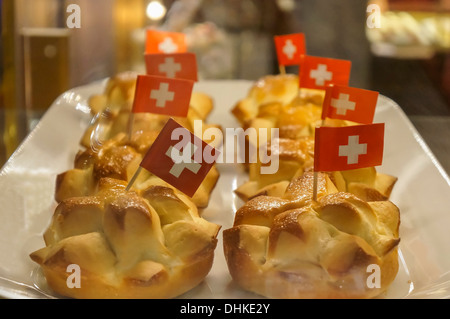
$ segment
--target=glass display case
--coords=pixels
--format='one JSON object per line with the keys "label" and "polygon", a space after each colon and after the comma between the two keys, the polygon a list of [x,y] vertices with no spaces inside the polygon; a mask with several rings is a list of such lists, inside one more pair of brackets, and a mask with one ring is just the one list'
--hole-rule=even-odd
{"label": "glass display case", "polygon": [[[88,175],[87,169],[102,143],[103,124],[115,116],[122,135],[115,142],[130,156],[116,165],[120,165],[133,156],[123,173],[127,182],[138,180],[138,174],[128,178],[144,155],[130,149],[140,143],[152,143],[156,133],[144,134],[145,128],[161,125],[161,118],[139,122],[141,130],[131,139],[133,114],[127,118],[137,93],[136,75],[147,73],[145,54],[148,30],[183,33],[188,52],[195,54],[198,81],[190,84],[205,95],[194,96],[208,108],[194,109],[184,123],[191,124],[211,114],[215,123],[207,126],[225,134],[227,128],[240,129],[285,123],[282,140],[315,138],[315,129],[326,124],[322,118],[299,127],[297,120],[321,115],[325,93],[331,102],[329,87],[303,91],[299,82],[301,71],[300,63],[280,68],[274,36],[298,33],[304,34],[306,55],[347,61],[349,87],[379,92],[375,120],[385,122],[384,158],[389,175],[389,189],[398,180],[394,197],[406,213],[400,223],[401,235],[400,274],[393,289],[383,297],[411,297],[450,296],[449,282],[450,258],[447,252],[450,190],[450,25],[450,0],[51,0],[0,0],[1,21],[0,70],[0,186],[7,191],[0,192],[0,236],[7,239],[0,241],[0,297],[53,297],[52,293],[44,289],[45,279],[27,255],[42,239],[42,231],[49,221],[58,201],[55,189],[65,182],[70,191],[88,192],[100,189],[98,184],[77,188],[77,182]],[[195,214],[230,226],[243,199],[239,183],[255,172],[255,166],[220,166],[220,182],[211,186],[210,210],[199,207]],[[212,276],[184,298],[255,297],[230,283],[222,246],[219,253]],[[244,185],[244,191],[253,191],[245,200],[268,196],[285,199],[290,182],[281,178],[269,187],[255,190],[261,181]],[[292,162],[313,163],[315,149],[309,149],[300,155],[297,149],[286,155],[284,174],[302,174],[314,170],[313,166],[300,170]],[[193,198],[181,200],[158,184],[149,196],[170,202],[170,210],[178,210]],[[329,173],[327,178],[346,190],[364,183],[360,180]],[[346,152],[351,152],[350,140],[359,147],[357,157],[367,154],[367,143],[359,142],[359,136],[349,136]],[[356,104],[345,94],[333,98],[344,113]],[[156,89],[162,100],[173,101],[167,83],[146,94],[151,98]],[[286,238],[303,236],[298,229],[286,235],[297,219],[292,218],[288,224],[278,226]],[[360,191],[369,194],[378,183],[376,170],[371,170],[362,180],[368,179],[371,186]],[[300,282],[303,275],[286,268],[282,276]],[[351,121],[330,121],[330,126],[357,126]],[[315,71],[325,78],[331,76],[323,65]],[[378,192],[375,202],[390,199],[385,193]],[[250,243],[262,251],[266,249],[257,238]],[[281,84],[272,79],[281,73],[288,76]],[[9,257],[9,241],[19,248]],[[116,114],[118,102],[129,109]],[[288,102],[272,97],[285,94]],[[310,215],[320,215],[315,205]],[[364,215],[363,222],[377,218]],[[316,263],[307,262],[308,267],[315,269]],[[187,219],[196,219],[191,210]],[[65,170],[69,166],[74,169],[68,175]],[[114,165],[104,162],[105,170]],[[318,205],[317,197],[309,202]],[[116,184],[114,191],[125,186]]]}
{"label": "glass display case", "polygon": [[274,71],[276,64],[273,49],[273,34],[293,31],[293,12],[296,7],[294,1],[187,1],[109,0],[89,1],[39,0],[30,2],[25,0],[3,0],[2,5],[2,20],[3,80],[4,111],[7,119],[4,138],[8,145],[5,155],[10,155],[43,114],[54,99],[69,88],[75,87],[108,77],[120,72],[131,71],[141,72],[145,69],[143,55],[146,29],[152,28],[186,33],[189,50],[198,56],[199,78],[204,79],[253,79]]}
{"label": "glass display case", "polygon": [[447,53],[450,49],[450,10],[442,1],[389,1],[380,5],[380,10],[379,27],[367,28],[367,34],[372,46],[372,50],[375,55],[405,58],[429,59],[436,54]]}

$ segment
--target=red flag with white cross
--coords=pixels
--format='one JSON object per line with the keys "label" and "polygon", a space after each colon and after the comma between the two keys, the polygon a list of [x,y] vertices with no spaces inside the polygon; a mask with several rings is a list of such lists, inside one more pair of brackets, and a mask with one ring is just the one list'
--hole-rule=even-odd
{"label": "red flag with white cross", "polygon": [[171,78],[187,79],[188,80],[197,81],[197,65],[196,58],[195,54],[186,52],[186,53],[158,54],[146,54],[145,57],[146,67],[146,71],[147,75],[153,75],[166,77]]}
{"label": "red flag with white cross", "polygon": [[301,88],[320,89],[325,90],[330,84],[339,85],[348,85],[350,77],[351,67],[351,61],[336,59],[311,56],[304,55],[301,58],[299,74],[299,85]]}
{"label": "red flag with white cross", "polygon": [[367,124],[343,127],[318,127],[315,131],[314,171],[340,171],[360,168],[377,166],[382,164],[384,143],[384,131],[385,127],[384,123],[379,123],[375,124]]}
{"label": "red flag with white cross", "polygon": [[189,196],[193,196],[212,167],[219,155],[219,151],[208,144],[172,119],[169,119],[143,159],[140,165],[142,167]]}
{"label": "red flag with white cross", "polygon": [[186,52],[187,50],[186,38],[184,33],[163,31],[150,29],[146,31],[146,36],[145,53],[175,53]]}
{"label": "red flag with white cross", "polygon": [[274,37],[278,62],[279,65],[287,66],[292,65],[300,65],[300,60],[302,55],[306,54],[305,37],[303,33],[296,33],[294,34],[282,35]]}
{"label": "red flag with white cross", "polygon": [[378,92],[356,88],[345,86],[334,85],[327,87],[323,104],[322,119],[329,118],[347,120],[364,124],[369,124],[373,122],[374,116],[379,94]]}
{"label": "red flag with white cross", "polygon": [[194,82],[189,80],[179,79],[172,79],[164,77],[143,75],[138,75],[136,84],[136,88],[132,111],[134,113],[141,113],[146,112],[181,117],[186,117],[189,109]]}

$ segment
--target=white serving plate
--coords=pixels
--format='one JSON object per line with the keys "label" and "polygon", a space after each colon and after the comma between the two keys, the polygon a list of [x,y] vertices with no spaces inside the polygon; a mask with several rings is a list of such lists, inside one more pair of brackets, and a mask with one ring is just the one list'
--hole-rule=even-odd
{"label": "white serving plate", "polygon": [[[103,91],[105,80],[70,90],[58,98],[34,129],[0,171],[0,296],[7,298],[46,298],[59,297],[47,287],[38,267],[28,256],[31,252],[44,246],[42,235],[50,221],[55,205],[53,197],[56,175],[72,167],[74,157],[79,148],[79,141],[91,118],[87,104],[88,97]],[[384,163],[378,170],[398,177],[391,199],[401,210],[399,272],[395,280],[383,298],[446,298],[450,297],[450,237],[450,179],[399,106],[387,97],[380,96],[374,122],[386,122]],[[232,226],[235,211],[243,204],[233,193],[233,189],[248,179],[239,164],[218,163],[221,176],[211,198],[210,204],[203,217],[222,226],[222,230]],[[225,128],[239,126],[230,111],[237,101],[246,95],[253,82],[247,81],[206,81],[197,83],[194,89],[208,94],[214,98],[215,106],[208,122],[219,123]],[[215,260],[211,271],[201,284],[179,298],[260,298],[242,290],[233,283],[227,269],[222,246],[222,235],[220,231]]]}

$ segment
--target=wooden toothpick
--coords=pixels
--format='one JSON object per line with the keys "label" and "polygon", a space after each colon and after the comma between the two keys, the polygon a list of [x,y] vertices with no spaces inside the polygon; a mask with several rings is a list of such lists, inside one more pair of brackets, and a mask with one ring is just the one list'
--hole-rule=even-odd
{"label": "wooden toothpick", "polygon": [[131,112],[130,113],[127,125],[127,130],[128,140],[130,141],[132,136],[132,132],[134,120],[134,114],[135,113]]}
{"label": "wooden toothpick", "polygon": [[[313,180],[313,201],[317,202],[318,190],[318,172],[316,171],[314,171]],[[321,126],[325,126],[325,119],[322,119],[321,124]]]}
{"label": "wooden toothpick", "polygon": [[318,172],[316,171],[314,171],[313,180],[313,201],[317,202],[318,183]]}
{"label": "wooden toothpick", "polygon": [[138,177],[142,169],[142,168],[140,165],[134,174],[132,178],[129,182],[125,190],[128,191],[129,191]]}

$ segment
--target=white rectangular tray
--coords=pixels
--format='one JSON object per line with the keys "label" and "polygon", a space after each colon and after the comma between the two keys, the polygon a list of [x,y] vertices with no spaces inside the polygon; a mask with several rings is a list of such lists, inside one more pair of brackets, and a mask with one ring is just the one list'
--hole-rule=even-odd
{"label": "white rectangular tray", "polygon": [[[0,296],[8,298],[50,298],[56,296],[46,286],[37,266],[28,256],[31,252],[44,246],[42,235],[52,216],[55,204],[53,199],[56,175],[72,167],[75,154],[79,149],[80,139],[91,118],[86,102],[90,95],[103,92],[105,80],[70,90],[57,99],[36,127],[0,171]],[[450,238],[450,180],[419,134],[397,104],[384,96],[380,96],[374,122],[386,122],[384,163],[378,170],[398,177],[391,199],[401,210],[400,243],[400,267],[398,276],[383,298],[446,298],[450,297]],[[232,192],[248,178],[239,164],[225,164],[218,164],[221,176],[203,217],[222,226],[222,230],[231,227],[235,212],[242,204]],[[230,111],[237,101],[245,96],[253,83],[249,81],[206,81],[197,83],[194,89],[208,94],[214,98],[215,106],[208,122],[219,123],[225,128],[239,126]],[[203,283],[179,298],[259,298],[240,289],[231,281],[223,253],[221,231],[213,267]]]}

